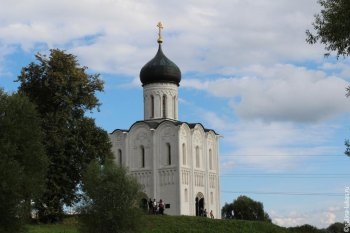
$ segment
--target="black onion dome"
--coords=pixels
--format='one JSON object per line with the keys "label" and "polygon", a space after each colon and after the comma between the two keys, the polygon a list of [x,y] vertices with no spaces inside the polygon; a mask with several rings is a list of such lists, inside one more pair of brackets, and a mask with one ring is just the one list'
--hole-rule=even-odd
{"label": "black onion dome", "polygon": [[142,68],[140,72],[140,79],[143,85],[143,86],[152,83],[173,83],[179,86],[181,79],[181,72],[177,65],[165,56],[162,50],[160,42],[158,51],[154,58],[147,63]]}

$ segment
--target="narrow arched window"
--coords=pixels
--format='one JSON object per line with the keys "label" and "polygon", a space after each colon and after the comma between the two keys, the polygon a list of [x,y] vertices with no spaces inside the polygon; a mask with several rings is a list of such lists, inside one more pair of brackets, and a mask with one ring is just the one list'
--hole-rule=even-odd
{"label": "narrow arched window", "polygon": [[173,116],[174,114],[173,118],[176,119],[176,114],[177,116],[176,109],[176,96],[174,96],[173,99]]}
{"label": "narrow arched window", "polygon": [[154,118],[154,108],[155,104],[154,101],[154,97],[155,96],[151,95],[151,118]]}
{"label": "narrow arched window", "polygon": [[200,157],[199,150],[199,146],[196,146],[195,150],[196,154],[196,168],[199,168],[200,166]]}
{"label": "narrow arched window", "polygon": [[141,148],[141,168],[144,168],[145,166],[145,150],[143,146],[141,146],[140,150]]}
{"label": "narrow arched window", "polygon": [[163,95],[163,118],[166,118],[167,117],[166,113],[167,109],[167,96],[165,95]]}
{"label": "narrow arched window", "polygon": [[188,191],[187,187],[184,191],[185,201],[186,202],[188,202]]}
{"label": "narrow arched window", "polygon": [[172,161],[171,160],[171,147],[169,143],[166,144],[167,156],[167,165],[171,165]]}
{"label": "narrow arched window", "polygon": [[209,169],[212,170],[213,168],[213,158],[212,149],[209,149]]}
{"label": "narrow arched window", "polygon": [[122,164],[122,151],[120,148],[118,151],[118,160],[120,167]]}
{"label": "narrow arched window", "polygon": [[187,161],[185,160],[187,160],[186,155],[186,146],[184,142],[182,145],[182,155],[183,165],[186,165]]}

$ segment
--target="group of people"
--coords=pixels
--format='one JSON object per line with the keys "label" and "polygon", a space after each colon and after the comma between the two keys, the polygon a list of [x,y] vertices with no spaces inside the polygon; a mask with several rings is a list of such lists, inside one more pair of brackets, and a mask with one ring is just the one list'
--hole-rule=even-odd
{"label": "group of people", "polygon": [[[148,208],[149,214],[153,214],[155,215],[159,214],[164,215],[165,204],[161,198],[158,203],[155,198],[154,200],[153,198],[153,202],[151,198],[149,198],[148,204]],[[200,212],[200,216],[207,217],[208,217],[208,214],[206,209],[201,209]],[[211,210],[209,214],[210,218],[213,219],[214,219],[213,211]]]}
{"label": "group of people", "polygon": [[[206,209],[204,209],[203,211],[203,208],[201,212],[200,210],[201,216],[205,217],[209,217],[207,216],[208,214]],[[210,218],[213,219],[214,219],[213,211],[211,209],[209,216],[210,214]]]}
{"label": "group of people", "polygon": [[155,198],[152,202],[151,197],[148,202],[149,214],[155,214],[153,215],[159,214],[164,215],[165,204],[162,200],[161,198],[158,204]]}

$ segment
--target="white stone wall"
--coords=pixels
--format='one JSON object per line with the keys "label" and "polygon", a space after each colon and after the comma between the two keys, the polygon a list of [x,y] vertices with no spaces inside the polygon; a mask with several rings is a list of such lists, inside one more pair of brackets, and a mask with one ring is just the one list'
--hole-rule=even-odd
{"label": "white stone wall", "polygon": [[144,103],[144,120],[153,119],[166,118],[178,120],[178,87],[176,84],[168,83],[152,83],[146,85],[143,87]]}
{"label": "white stone wall", "polygon": [[[117,164],[119,163],[117,158],[119,149],[122,151],[122,165],[129,167],[130,172],[144,187],[144,191],[150,198],[163,199],[164,202],[171,205],[171,209],[166,209],[166,213],[172,215],[196,215],[195,198],[198,196],[204,198],[205,207],[208,212],[213,211],[216,218],[220,216],[220,206],[219,165],[218,158],[219,153],[218,136],[211,131],[205,132],[199,123],[192,129],[185,123],[179,126],[174,125],[172,121],[164,121],[155,129],[151,129],[145,122],[140,122],[133,125],[129,132],[116,131],[110,135]],[[142,155],[141,147],[145,148],[144,149],[145,162],[143,167],[141,159]],[[212,162],[210,162],[210,154],[212,154]]]}

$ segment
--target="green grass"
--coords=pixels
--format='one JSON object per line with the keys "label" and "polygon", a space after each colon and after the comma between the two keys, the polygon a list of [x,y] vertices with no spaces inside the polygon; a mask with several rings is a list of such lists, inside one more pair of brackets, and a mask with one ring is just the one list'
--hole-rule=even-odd
{"label": "green grass", "polygon": [[77,226],[78,223],[77,222],[75,217],[69,217],[71,218],[67,218],[60,224],[38,224],[28,225],[28,233],[78,233]]}
{"label": "green grass", "polygon": [[57,224],[47,224],[43,225],[31,225],[28,227],[29,231],[27,232],[32,233],[78,233],[77,227],[73,225]]}
{"label": "green grass", "polygon": [[[238,233],[312,233],[320,233],[325,232],[320,230],[314,231],[310,231],[303,229],[289,229],[265,222],[249,221],[231,220],[209,219],[209,218],[185,216],[157,216],[147,215],[143,222],[142,233],[227,233],[231,232]],[[77,223],[73,217],[65,220],[63,224],[35,225],[28,225],[29,233],[78,233],[77,227]]]}
{"label": "green grass", "polygon": [[287,233],[286,229],[277,226],[269,223],[264,222],[260,222],[231,220],[226,220],[212,219],[200,217],[178,216],[179,217],[165,216],[147,216],[145,226],[143,233],[178,233],[182,232],[191,233],[224,233],[228,232],[243,233]]}

